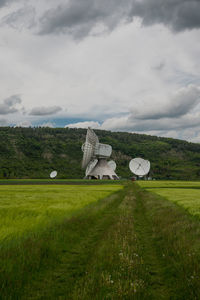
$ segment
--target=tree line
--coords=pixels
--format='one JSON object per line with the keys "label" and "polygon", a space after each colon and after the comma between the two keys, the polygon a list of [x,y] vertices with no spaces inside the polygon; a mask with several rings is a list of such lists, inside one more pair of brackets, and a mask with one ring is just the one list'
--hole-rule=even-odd
{"label": "tree line", "polygon": [[[0,127],[0,178],[48,178],[50,173],[54,169],[58,171],[58,178],[84,178],[84,172],[81,168],[82,153],[81,146],[84,142],[86,133],[86,129],[59,128],[42,128]],[[110,144],[113,149],[112,158],[117,162],[117,174],[122,178],[128,178],[132,176],[128,166],[131,159],[135,157],[140,157],[150,160],[151,164],[151,177],[158,179],[197,180],[200,179],[200,144],[191,143],[176,139],[159,137],[141,134],[122,132],[113,132],[101,130],[95,130],[99,138],[100,142]]]}

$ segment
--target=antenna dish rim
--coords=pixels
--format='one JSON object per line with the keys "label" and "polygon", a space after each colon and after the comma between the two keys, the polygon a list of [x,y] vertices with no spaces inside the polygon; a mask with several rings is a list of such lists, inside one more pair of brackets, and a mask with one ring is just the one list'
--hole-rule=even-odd
{"label": "antenna dish rim", "polygon": [[140,177],[146,176],[149,173],[150,169],[150,161],[143,159],[139,157],[132,159],[129,163],[129,168],[132,173]]}
{"label": "antenna dish rim", "polygon": [[58,172],[55,170],[54,170],[49,174],[51,175],[49,175],[51,179],[53,179],[57,176]]}

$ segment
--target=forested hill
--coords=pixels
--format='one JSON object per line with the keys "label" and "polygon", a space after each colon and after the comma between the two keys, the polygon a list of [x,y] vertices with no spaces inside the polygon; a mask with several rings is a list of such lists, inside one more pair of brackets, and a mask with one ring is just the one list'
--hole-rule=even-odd
{"label": "forested hill", "polygon": [[[85,139],[86,129],[42,128],[18,128],[2,127],[0,130],[0,178],[48,178],[51,170],[58,170],[58,178],[83,178],[84,172],[81,168],[81,163],[82,155],[81,146]],[[200,144],[195,144],[180,140],[122,132],[115,132],[95,130],[99,138],[100,142],[112,145],[113,150],[112,157],[117,163],[117,174],[123,178],[127,178],[131,176],[128,165],[131,158],[140,157],[147,159],[151,161],[151,177],[158,179],[175,179],[196,180],[200,180]]]}

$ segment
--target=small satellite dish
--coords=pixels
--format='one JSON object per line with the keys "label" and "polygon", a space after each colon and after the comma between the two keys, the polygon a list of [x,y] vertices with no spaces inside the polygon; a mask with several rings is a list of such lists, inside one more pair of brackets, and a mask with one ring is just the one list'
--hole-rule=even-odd
{"label": "small satellite dish", "polygon": [[95,159],[91,161],[90,161],[86,169],[85,173],[86,177],[92,170],[96,165],[98,161],[99,160]]}
{"label": "small satellite dish", "polygon": [[115,161],[112,160],[108,162],[109,167],[114,171],[115,171],[117,166]]}
{"label": "small satellite dish", "polygon": [[56,177],[57,175],[57,171],[52,171],[50,174],[50,178],[52,178],[52,179]]}
{"label": "small satellite dish", "polygon": [[129,164],[129,167],[132,173],[140,177],[142,177],[148,174],[150,170],[150,162],[147,160],[145,160],[141,158],[135,158],[131,160]]}

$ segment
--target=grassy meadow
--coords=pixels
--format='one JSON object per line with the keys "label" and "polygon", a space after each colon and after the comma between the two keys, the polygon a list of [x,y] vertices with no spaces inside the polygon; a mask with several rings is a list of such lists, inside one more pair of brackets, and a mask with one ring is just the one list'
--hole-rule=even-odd
{"label": "grassy meadow", "polygon": [[199,299],[200,291],[200,220],[198,203],[199,199],[200,186],[198,182],[139,181],[139,182],[127,182],[122,185],[68,185],[24,185],[0,186],[0,207],[1,221],[0,239],[1,243],[0,252],[0,299],[48,299],[75,300],[128,299],[149,300],[166,299],[189,300]]}
{"label": "grassy meadow", "polygon": [[200,216],[200,182],[177,181],[141,181],[140,180],[139,185],[144,188],[148,191],[155,193],[160,196],[165,198],[168,200],[173,202],[187,210],[190,214],[197,216]]}
{"label": "grassy meadow", "polygon": [[184,190],[179,188],[173,189],[167,188],[163,188],[161,189],[157,188],[154,192],[159,195],[173,202],[187,210],[190,214],[197,216],[200,216],[200,187],[197,189],[189,189],[185,188]]}
{"label": "grassy meadow", "polygon": [[0,185],[100,185],[113,184],[117,185],[125,183],[124,182],[124,180],[90,180],[90,181],[83,179],[51,179],[47,178],[49,179],[0,179]]}
{"label": "grassy meadow", "polygon": [[16,237],[23,237],[31,231],[36,230],[40,231],[44,228],[51,225],[52,223],[61,222],[63,218],[66,218],[72,216],[74,212],[78,211],[85,206],[100,199],[102,199],[121,188],[121,186],[78,186],[80,187],[72,186],[23,186],[2,186],[0,190],[0,242],[6,241],[11,238],[12,239]]}
{"label": "grassy meadow", "polygon": [[173,188],[185,188],[200,189],[200,182],[198,181],[186,181],[164,180],[154,180],[152,181],[137,181],[138,185],[143,188],[148,189],[164,188],[168,188],[172,189]]}
{"label": "grassy meadow", "polygon": [[45,260],[44,258],[49,256],[54,251],[53,247],[57,248],[56,244],[61,238],[61,233],[58,228],[65,222],[81,212],[83,208],[109,196],[122,188],[120,185],[88,186],[63,185],[27,186],[21,185],[5,186],[0,186],[0,246],[1,268],[0,277],[2,290],[0,294],[1,296],[5,294],[5,299],[8,299],[6,295],[8,291],[15,282],[17,283],[16,289],[12,292],[17,295],[17,291],[20,287],[26,276],[32,275],[26,272],[29,267],[31,273],[35,268],[37,269],[40,265],[41,260]]}

